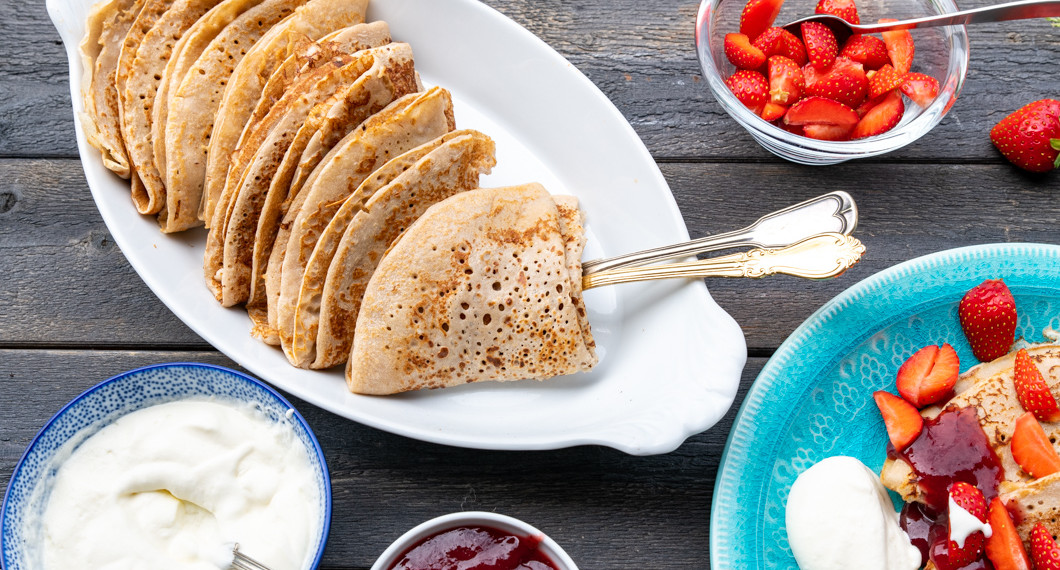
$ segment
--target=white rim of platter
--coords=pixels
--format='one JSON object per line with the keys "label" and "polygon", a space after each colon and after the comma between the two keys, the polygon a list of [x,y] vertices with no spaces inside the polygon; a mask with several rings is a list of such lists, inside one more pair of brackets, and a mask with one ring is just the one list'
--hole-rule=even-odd
{"label": "white rim of platter", "polygon": [[[591,372],[542,381],[489,382],[382,398],[348,393],[341,367],[323,373],[290,367],[281,351],[249,336],[251,322],[242,308],[223,309],[208,291],[201,276],[205,230],[163,235],[153,217],[139,215],[131,204],[128,183],[104,169],[98,151],[87,144],[80,123],[75,120],[79,150],[91,193],[115,241],[146,284],[188,326],[239,365],[294,396],[342,416],[396,434],[437,443],[482,449],[537,450],[596,443],[639,455],[671,452],[690,436],[712,427],[732,405],[746,358],[745,340],[737,323],[712,300],[702,280],[619,285],[588,291],[585,297],[601,363]],[[484,188],[538,181],[555,194],[576,195],[586,216],[587,260],[688,240],[687,230],[670,190],[652,157],[624,117],[598,88],[558,53],[512,20],[475,0],[372,0],[367,19],[388,21],[394,40],[410,43],[424,84],[445,86],[453,95],[457,127],[478,129],[496,140],[498,165],[481,181]],[[67,48],[74,116],[81,112],[81,62],[78,49],[92,0],[47,0],[48,11]]]}

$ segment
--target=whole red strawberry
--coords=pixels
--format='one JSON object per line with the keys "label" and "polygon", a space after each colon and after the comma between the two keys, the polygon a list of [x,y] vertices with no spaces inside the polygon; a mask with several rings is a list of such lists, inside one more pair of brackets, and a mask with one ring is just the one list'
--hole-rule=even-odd
{"label": "whole red strawberry", "polygon": [[1017,318],[1015,302],[1009,289],[1001,279],[985,281],[972,289],[961,299],[959,306],[959,317],[962,328],[975,356],[981,361],[990,361],[1007,354],[1013,345]]}
{"label": "whole red strawberry", "polygon": [[1020,168],[1033,172],[1046,172],[1060,167],[1060,100],[1044,99],[1026,105],[1003,119],[990,131],[990,138],[996,148],[1011,162]]}

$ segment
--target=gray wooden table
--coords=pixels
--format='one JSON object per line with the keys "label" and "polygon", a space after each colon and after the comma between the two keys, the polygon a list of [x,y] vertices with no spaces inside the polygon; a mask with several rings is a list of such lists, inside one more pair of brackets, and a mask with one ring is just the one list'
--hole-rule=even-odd
{"label": "gray wooden table", "polygon": [[[360,425],[294,399],[324,447],[333,482],[334,516],[323,568],[365,569],[397,535],[428,518],[458,510],[488,510],[515,516],[536,525],[561,543],[584,570],[709,568],[709,525],[712,492],[728,430],[745,391],[784,338],[820,305],[859,280],[896,263],[946,248],[993,242],[1060,242],[1060,176],[1031,176],[1010,167],[991,146],[987,132],[1005,114],[1034,99],[1060,96],[1060,32],[1041,20],[970,28],[971,64],[964,92],[943,123],[916,143],[884,157],[821,169],[782,162],[760,148],[715,102],[701,76],[693,47],[694,0],[487,0],[489,4],[535,33],[579,68],[611,98],[647,144],[674,193],[693,237],[724,231],[752,221],[760,214],[830,190],[845,189],[856,197],[862,216],[857,236],[869,247],[863,262],[838,279],[815,283],[786,277],[708,282],[712,295],[743,327],[750,353],[736,405],[721,423],[667,455],[634,458],[607,448],[584,447],[544,452],[484,452],[423,443]],[[0,299],[0,484],[5,486],[26,445],[56,410],[89,386],[132,367],[167,361],[200,361],[236,366],[177,320],[141,281],[113,242],[90,197],[76,151],[65,55],[40,1],[0,0]]]}

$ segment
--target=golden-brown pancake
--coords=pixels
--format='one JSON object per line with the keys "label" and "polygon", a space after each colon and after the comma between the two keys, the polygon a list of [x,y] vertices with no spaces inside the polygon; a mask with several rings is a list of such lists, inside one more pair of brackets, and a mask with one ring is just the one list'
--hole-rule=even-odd
{"label": "golden-brown pancake", "polygon": [[393,241],[432,205],[457,193],[479,187],[479,178],[495,165],[495,145],[489,137],[476,131],[463,130],[450,133],[391,160],[362,184],[341,206],[318,240],[306,268],[295,313],[294,336],[291,351],[297,361],[316,369],[328,368],[346,362],[352,345],[357,312],[367,283],[377,264]]}
{"label": "golden-brown pancake", "polygon": [[538,183],[515,187],[473,190],[457,194],[431,207],[400,237],[383,258],[369,282],[356,323],[355,338],[346,370],[347,383],[354,393],[383,395],[425,388],[440,388],[487,380],[541,379],[589,370],[598,362],[593,348],[587,345],[571,295],[573,285],[567,265],[567,241],[562,234],[561,216],[552,197]]}

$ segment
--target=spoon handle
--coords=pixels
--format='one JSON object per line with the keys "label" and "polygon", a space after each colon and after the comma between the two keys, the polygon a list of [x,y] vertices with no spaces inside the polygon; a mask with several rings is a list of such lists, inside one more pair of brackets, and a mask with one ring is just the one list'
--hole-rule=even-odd
{"label": "spoon handle", "polygon": [[851,27],[859,33],[873,33],[894,30],[980,23],[1060,16],[1060,0],[1021,0],[1002,4],[926,17],[882,24],[865,24]]}
{"label": "spoon handle", "polygon": [[740,230],[709,236],[686,242],[623,255],[613,258],[594,260],[583,263],[583,276],[620,267],[645,265],[659,261],[745,245],[772,248],[781,247],[801,241],[814,235],[826,232],[834,232],[849,235],[857,226],[857,209],[852,197],[845,192],[835,191],[800,203],[764,216],[751,225]]}
{"label": "spoon handle", "polygon": [[822,279],[832,277],[840,274],[858,262],[865,251],[865,247],[857,238],[834,232],[822,234],[780,249],[755,249],[750,251],[696,261],[653,266],[616,269],[583,276],[583,290],[601,286],[639,281],[675,278],[732,277],[750,277],[757,278],[775,274],[785,274],[812,279]]}

